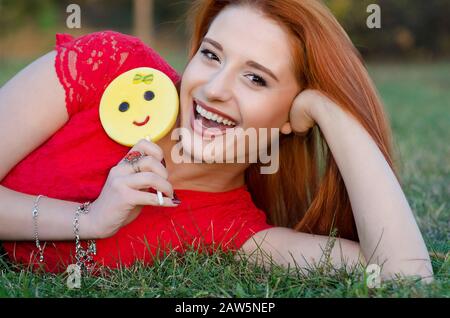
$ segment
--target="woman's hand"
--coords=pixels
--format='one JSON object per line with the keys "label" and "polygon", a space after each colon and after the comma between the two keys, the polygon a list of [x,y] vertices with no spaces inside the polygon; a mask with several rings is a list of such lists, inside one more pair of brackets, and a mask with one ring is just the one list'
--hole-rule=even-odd
{"label": "woman's hand", "polygon": [[307,89],[300,92],[294,100],[292,106],[290,110],[290,122],[292,130],[296,133],[302,135],[307,134],[309,130],[315,126],[318,121],[319,108],[321,108],[327,103],[331,102],[324,94],[317,90]]}
{"label": "woman's hand", "polygon": [[91,204],[90,221],[90,225],[95,236],[99,238],[105,238],[113,235],[122,227],[133,221],[141,212],[142,206],[147,205],[159,206],[159,202],[156,194],[147,192],[148,188],[152,188],[165,194],[168,198],[165,197],[163,206],[170,207],[178,206],[172,201],[173,193],[173,189],[171,184],[167,181],[168,175],[167,170],[161,162],[163,159],[163,153],[160,147],[153,143],[143,139],[133,147],[130,151],[138,151],[145,155],[134,165],[139,168],[140,172],[136,173],[133,167],[130,163],[123,161],[111,169],[105,184],[99,197]]}

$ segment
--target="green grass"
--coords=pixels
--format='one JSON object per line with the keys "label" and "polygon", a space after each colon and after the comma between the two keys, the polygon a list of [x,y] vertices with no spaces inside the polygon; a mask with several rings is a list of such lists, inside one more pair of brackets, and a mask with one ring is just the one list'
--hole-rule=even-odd
{"label": "green grass", "polygon": [[[43,273],[35,274],[25,269],[17,268],[0,259],[0,297],[293,297],[450,297],[450,261],[449,257],[450,237],[450,141],[450,63],[433,64],[383,64],[370,65],[369,69],[385,102],[394,132],[396,153],[404,190],[429,248],[436,280],[427,286],[413,280],[401,280],[386,282],[378,289],[368,289],[364,284],[361,270],[356,269],[349,273],[342,270],[332,274],[326,263],[310,269],[308,275],[297,269],[286,270],[275,266],[266,270],[243,261],[237,261],[229,254],[220,253],[208,256],[192,251],[183,256],[171,255],[157,262],[150,268],[138,263],[131,268],[118,270],[107,270],[99,276],[83,278],[81,290],[69,290],[66,285],[67,274],[56,275]],[[25,63],[0,64],[0,86]]]}

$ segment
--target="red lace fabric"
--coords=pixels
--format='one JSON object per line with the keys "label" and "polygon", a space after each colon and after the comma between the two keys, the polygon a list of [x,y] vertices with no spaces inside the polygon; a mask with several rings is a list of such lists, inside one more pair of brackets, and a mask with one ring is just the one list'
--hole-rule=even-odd
{"label": "red lace fabric", "polygon": [[[181,79],[173,68],[153,50],[134,37],[110,31],[105,31],[91,34],[75,39],[68,35],[57,34],[55,69],[66,94],[66,105],[69,116],[68,122],[50,138],[15,166],[2,181],[2,185],[13,190],[33,195],[43,194],[48,197],[77,202],[94,201],[99,195],[111,168],[123,158],[129,149],[116,143],[107,136],[101,125],[98,108],[103,91],[112,80],[120,74],[133,68],[146,66],[156,68],[168,75],[175,84]],[[144,207],[138,218],[110,238],[97,241],[98,253],[94,260],[102,265],[113,267],[131,265],[136,259],[152,264],[152,257],[171,248],[182,252],[187,245],[205,247],[210,251],[218,247],[225,249],[238,248],[256,232],[270,227],[266,222],[265,214],[255,207],[248,191],[245,187],[222,193],[211,193],[178,189],[177,194],[183,202],[178,208]],[[45,269],[54,272],[64,271],[68,265],[74,262],[75,242],[45,242]],[[34,242],[4,242],[4,247],[13,262],[36,265],[36,248]]]}
{"label": "red lace fabric", "polygon": [[59,78],[66,91],[66,103],[69,115],[94,107],[99,104],[102,93],[106,87],[115,77],[129,69],[142,66],[149,66],[161,70],[176,83],[180,79],[175,70],[153,50],[145,45],[137,38],[114,32],[108,31],[91,34],[74,40],[68,35],[57,35],[57,47],[58,55],[55,61],[55,68]]}

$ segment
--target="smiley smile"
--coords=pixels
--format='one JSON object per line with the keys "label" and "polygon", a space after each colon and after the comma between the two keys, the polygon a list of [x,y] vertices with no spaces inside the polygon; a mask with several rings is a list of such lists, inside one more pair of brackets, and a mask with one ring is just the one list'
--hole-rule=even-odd
{"label": "smiley smile", "polygon": [[150,118],[150,116],[147,116],[145,120],[142,122],[138,122],[134,121],[133,124],[137,126],[142,126],[148,123],[148,122]]}

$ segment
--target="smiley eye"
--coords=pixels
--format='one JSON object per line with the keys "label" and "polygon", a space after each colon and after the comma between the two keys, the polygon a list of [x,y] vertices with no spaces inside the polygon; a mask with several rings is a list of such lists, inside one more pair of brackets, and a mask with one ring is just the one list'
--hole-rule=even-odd
{"label": "smiley eye", "polygon": [[144,99],[148,101],[151,101],[155,96],[153,92],[151,91],[146,91],[144,94]]}
{"label": "smiley eye", "polygon": [[122,102],[119,106],[119,111],[124,112],[128,110],[130,106],[128,102]]}

